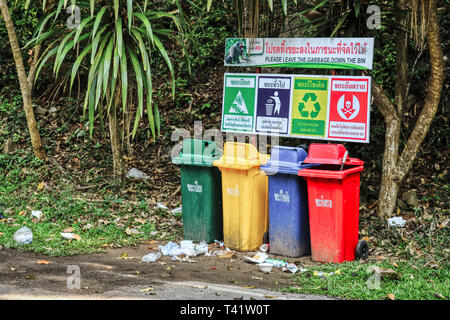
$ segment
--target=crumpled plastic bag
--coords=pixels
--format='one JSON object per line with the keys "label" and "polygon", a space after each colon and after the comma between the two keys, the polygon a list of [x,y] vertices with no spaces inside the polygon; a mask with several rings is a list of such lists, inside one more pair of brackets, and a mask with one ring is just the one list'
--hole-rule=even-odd
{"label": "crumpled plastic bag", "polygon": [[149,263],[157,261],[161,256],[161,253],[159,252],[155,252],[157,253],[151,253],[146,255],[141,258],[141,261],[144,262]]}
{"label": "crumpled plastic bag", "polygon": [[176,255],[176,256],[182,254],[182,252],[181,248],[177,243],[170,241],[164,246],[161,245],[157,247],[161,252],[162,255],[167,255],[171,256]]}
{"label": "crumpled plastic bag", "polygon": [[405,220],[401,217],[393,217],[388,219],[388,226],[391,227],[400,227],[400,228],[405,226],[406,220]]}
{"label": "crumpled plastic bag", "polygon": [[20,244],[28,244],[32,243],[33,239],[33,234],[31,230],[27,227],[22,227],[14,234],[13,239]]}

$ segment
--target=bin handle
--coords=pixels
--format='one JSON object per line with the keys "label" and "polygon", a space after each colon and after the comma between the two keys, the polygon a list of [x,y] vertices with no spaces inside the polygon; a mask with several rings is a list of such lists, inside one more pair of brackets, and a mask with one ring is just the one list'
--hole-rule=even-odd
{"label": "bin handle", "polygon": [[345,163],[347,159],[348,155],[348,150],[346,150],[344,155],[342,163],[340,169],[342,172]]}

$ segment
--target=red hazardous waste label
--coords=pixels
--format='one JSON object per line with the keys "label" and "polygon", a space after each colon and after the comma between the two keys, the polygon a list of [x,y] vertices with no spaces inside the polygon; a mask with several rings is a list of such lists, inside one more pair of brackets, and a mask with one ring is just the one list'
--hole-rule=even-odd
{"label": "red hazardous waste label", "polygon": [[369,92],[370,88],[370,78],[365,78],[359,79],[351,78],[347,79],[343,78],[331,78],[330,106],[328,132],[328,137],[333,138],[347,140],[355,140],[369,142],[369,136],[368,136],[370,121],[369,114],[370,96]]}

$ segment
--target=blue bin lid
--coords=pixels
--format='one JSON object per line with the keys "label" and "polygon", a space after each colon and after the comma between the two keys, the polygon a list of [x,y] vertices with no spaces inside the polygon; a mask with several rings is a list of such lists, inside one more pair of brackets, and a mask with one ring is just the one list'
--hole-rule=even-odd
{"label": "blue bin lid", "polygon": [[307,156],[306,152],[303,148],[299,147],[273,146],[272,148],[271,157],[268,163],[260,166],[261,170],[267,173],[272,174],[280,173],[297,175],[299,170],[309,168],[316,165],[314,164],[304,164],[303,162]]}

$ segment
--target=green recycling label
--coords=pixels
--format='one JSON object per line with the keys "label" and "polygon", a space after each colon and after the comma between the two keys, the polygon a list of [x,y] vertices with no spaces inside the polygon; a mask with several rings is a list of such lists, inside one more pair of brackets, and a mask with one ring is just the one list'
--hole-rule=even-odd
{"label": "green recycling label", "polygon": [[225,75],[224,84],[223,113],[222,111],[222,131],[233,131],[254,132],[254,127],[255,97],[256,91],[256,76],[237,75]]}
{"label": "green recycling label", "polygon": [[327,113],[328,85],[328,79],[324,78],[296,78],[294,80],[294,84],[292,108],[292,116],[291,135],[300,135],[321,137],[325,137],[325,133]]}

